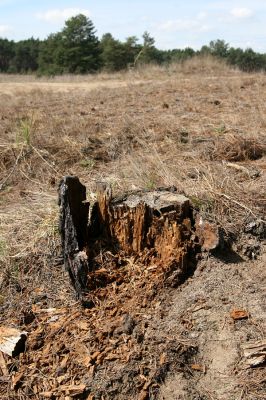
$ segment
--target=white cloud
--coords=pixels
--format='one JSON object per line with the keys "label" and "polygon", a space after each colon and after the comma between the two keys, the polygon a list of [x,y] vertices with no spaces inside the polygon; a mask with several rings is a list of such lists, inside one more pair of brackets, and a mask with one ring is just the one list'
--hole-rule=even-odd
{"label": "white cloud", "polygon": [[11,27],[7,25],[0,25],[0,34],[4,34],[9,32],[11,31]]}
{"label": "white cloud", "polygon": [[194,33],[203,32],[209,31],[211,28],[208,24],[206,20],[208,19],[208,15],[206,12],[202,11],[195,16],[195,18],[180,18],[166,21],[158,25],[157,24],[157,29],[161,31],[170,32],[185,31],[189,31]]}
{"label": "white cloud", "polygon": [[197,19],[177,19],[173,20],[169,20],[158,25],[157,28],[158,30],[163,31],[169,32],[184,31],[202,32],[210,30],[210,27],[206,24],[203,23]]}
{"label": "white cloud", "polygon": [[253,15],[253,11],[251,9],[245,8],[234,8],[230,11],[230,15],[236,19],[244,19],[249,18]]}
{"label": "white cloud", "polygon": [[44,12],[37,13],[36,16],[38,19],[53,23],[60,22],[64,21],[70,18],[79,14],[83,14],[88,17],[91,13],[88,9],[72,8],[67,8],[65,9],[54,9],[48,10]]}
{"label": "white cloud", "polygon": [[197,19],[202,20],[207,18],[208,14],[205,12],[204,11],[200,12],[197,16]]}

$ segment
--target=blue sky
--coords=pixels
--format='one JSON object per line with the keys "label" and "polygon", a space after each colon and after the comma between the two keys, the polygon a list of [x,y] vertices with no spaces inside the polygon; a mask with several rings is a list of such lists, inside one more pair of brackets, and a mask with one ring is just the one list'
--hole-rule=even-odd
{"label": "blue sky", "polygon": [[43,39],[50,33],[59,31],[63,26],[66,19],[79,13],[85,14],[91,18],[96,28],[99,38],[104,33],[109,32],[119,39],[124,40],[127,36],[135,35],[140,38],[145,29],[156,39],[156,46],[163,49],[174,48],[182,48],[188,46],[199,48],[211,40],[220,38],[225,40],[235,47],[251,47],[258,51],[266,52],[266,0],[226,0],[222,1],[216,0],[212,1],[208,0],[136,0],[132,1],[120,0],[83,0],[79,1],[63,0],[39,2],[31,0],[27,1],[19,0],[0,0],[0,37],[6,37],[10,39],[18,40],[33,37]]}

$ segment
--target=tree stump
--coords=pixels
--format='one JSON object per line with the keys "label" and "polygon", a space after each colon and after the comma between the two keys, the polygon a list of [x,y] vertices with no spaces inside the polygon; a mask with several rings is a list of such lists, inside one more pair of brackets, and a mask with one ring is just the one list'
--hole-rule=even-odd
{"label": "tree stump", "polygon": [[189,199],[182,195],[168,189],[162,189],[146,192],[133,192],[117,198],[112,198],[110,189],[103,184],[98,184],[97,193],[98,221],[102,223],[105,228],[105,237],[113,246],[118,251],[122,251],[127,255],[135,254],[142,258],[144,264],[148,264],[152,262],[162,263],[166,266],[184,264],[190,242],[192,219],[192,214],[191,205]]}
{"label": "tree stump", "polygon": [[[171,277],[171,283],[177,285],[191,272],[194,257],[200,241],[206,246],[207,241],[197,236],[206,234],[206,231],[197,229],[193,216],[193,210],[189,199],[183,195],[176,192],[175,188],[163,188],[151,191],[138,191],[127,193],[119,197],[112,197],[112,192],[109,186],[103,183],[97,183],[97,200],[91,207],[86,201],[86,190],[76,177],[66,177],[61,181],[59,189],[59,201],[61,213],[60,222],[60,228],[65,266],[78,293],[88,289],[88,274],[96,268],[95,260],[99,255],[108,252],[125,257],[132,257],[144,266],[142,268],[150,267],[162,270],[167,278]],[[208,245],[212,250],[218,242],[215,231],[211,237],[207,228]]]}

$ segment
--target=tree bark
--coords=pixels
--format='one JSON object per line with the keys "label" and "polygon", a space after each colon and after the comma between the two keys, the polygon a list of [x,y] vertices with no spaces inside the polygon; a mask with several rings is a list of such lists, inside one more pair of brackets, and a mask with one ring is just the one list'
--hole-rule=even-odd
{"label": "tree bark", "polygon": [[86,248],[88,240],[87,233],[89,203],[86,203],[86,189],[84,185],[82,185],[77,177],[66,176],[61,180],[59,187],[59,203],[60,209],[59,230],[61,235],[63,256],[65,268],[69,273],[71,280],[78,294],[81,294],[86,287],[87,281],[87,275],[89,270],[87,253]]}

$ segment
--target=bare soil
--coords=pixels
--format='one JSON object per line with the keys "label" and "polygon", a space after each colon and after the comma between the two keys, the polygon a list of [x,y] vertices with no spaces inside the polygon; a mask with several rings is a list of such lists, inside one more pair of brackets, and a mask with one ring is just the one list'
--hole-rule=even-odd
{"label": "bare soil", "polygon": [[[29,333],[25,353],[15,358],[4,356],[5,369],[0,363],[1,399],[111,399],[258,400],[266,397],[265,366],[246,368],[241,345],[265,338],[265,184],[266,76],[258,74],[247,75],[215,63],[193,63],[164,69],[152,68],[116,76],[105,76],[37,82],[19,77],[2,77],[0,85],[0,196],[0,264],[0,324],[19,328]],[[177,287],[165,280],[158,268],[146,268],[134,258],[120,258],[108,253],[98,259],[99,267],[91,293],[91,303],[85,309],[77,299],[63,268],[58,230],[57,187],[61,177],[68,174],[78,175],[87,188],[90,201],[95,200],[95,181],[108,181],[118,196],[126,190],[145,189],[175,185],[179,193],[188,197],[204,218],[219,225],[223,232],[225,244],[216,254],[202,253],[194,272]],[[249,317],[236,321],[230,316],[233,310],[245,310]],[[109,283],[104,280],[107,274],[114,277]]]}

